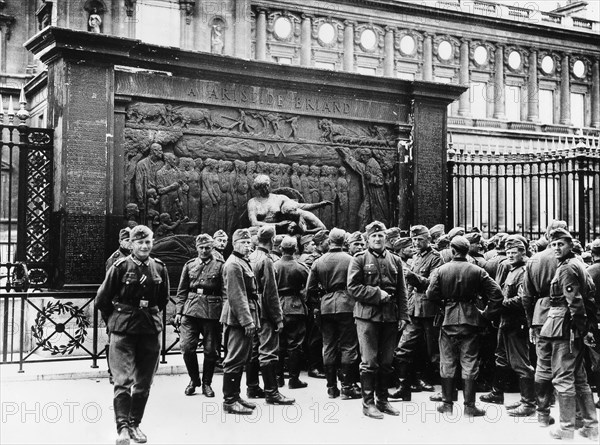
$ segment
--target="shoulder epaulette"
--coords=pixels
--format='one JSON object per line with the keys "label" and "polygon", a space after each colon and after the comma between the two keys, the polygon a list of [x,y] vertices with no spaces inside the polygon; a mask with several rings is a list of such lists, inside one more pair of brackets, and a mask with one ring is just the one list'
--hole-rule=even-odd
{"label": "shoulder epaulette", "polygon": [[363,251],[355,253],[354,256],[356,257],[361,256],[366,254],[367,252],[368,251],[364,250]]}
{"label": "shoulder epaulette", "polygon": [[157,263],[162,265],[165,266],[165,264],[161,259],[154,257],[153,258]]}
{"label": "shoulder epaulette", "polygon": [[193,258],[189,260],[184,264],[186,265],[190,263],[191,263],[197,259],[195,258]]}
{"label": "shoulder epaulette", "polygon": [[128,257],[124,257],[119,259],[113,263],[113,266],[117,267],[126,261]]}

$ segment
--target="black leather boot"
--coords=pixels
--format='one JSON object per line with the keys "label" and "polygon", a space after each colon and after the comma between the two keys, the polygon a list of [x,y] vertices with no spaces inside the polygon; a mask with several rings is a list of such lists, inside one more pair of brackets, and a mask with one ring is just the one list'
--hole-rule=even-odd
{"label": "black leather boot", "polygon": [[550,430],[550,436],[556,439],[574,439],[576,410],[576,401],[575,396],[563,393],[558,393],[559,411],[559,416],[560,414],[559,424]]}
{"label": "black leather boot", "polygon": [[211,387],[215,368],[216,364],[216,360],[206,359],[206,357],[203,364],[202,389],[202,394],[210,398],[216,397],[214,391]]}
{"label": "black leather boot", "polygon": [[[131,399],[131,405],[129,415],[129,428],[131,437],[134,441],[138,441],[136,437],[144,441],[138,443],[145,443],[145,435],[139,431],[139,424],[141,423],[145,410],[149,395],[149,390],[142,393],[136,393],[132,394]],[[137,430],[139,434],[135,433],[134,430]]]}
{"label": "black leather boot", "polygon": [[592,393],[582,393],[575,395],[578,402],[578,406],[581,412],[582,420],[583,424],[581,428],[577,430],[579,435],[583,437],[597,442],[598,438],[598,419]]}
{"label": "black leather boot", "polygon": [[335,365],[325,365],[324,367],[327,384],[327,393],[329,398],[336,398],[340,396],[340,391],[337,385],[337,369]]}
{"label": "black leather boot", "polygon": [[259,385],[259,375],[260,367],[259,362],[251,361],[246,364],[246,373],[247,397],[251,399],[264,398],[265,394],[263,390]]}
{"label": "black leather boot", "polygon": [[479,400],[487,403],[500,404],[504,404],[504,387],[507,369],[502,367],[497,367],[495,370],[492,382],[492,389],[490,393],[479,396]]}
{"label": "black leather boot", "polygon": [[463,379],[463,390],[465,411],[465,415],[472,417],[478,417],[485,416],[485,410],[478,408],[475,403],[476,392],[476,383],[474,379]]}
{"label": "black leather boot", "polygon": [[272,362],[261,366],[261,370],[263,378],[265,391],[265,400],[267,404],[276,405],[290,405],[295,403],[295,399],[285,397],[279,391],[276,374],[277,372],[277,362]]}
{"label": "black leather boot", "polygon": [[185,395],[189,396],[195,394],[195,388],[201,386],[201,381],[199,371],[199,366],[196,351],[188,351],[183,353],[183,357],[184,361],[188,374],[190,377],[190,382],[185,389]]}
{"label": "black leather boot", "polygon": [[453,394],[457,391],[455,388],[455,382],[454,378],[441,378],[441,397],[442,405],[437,407],[437,411],[441,413],[453,413],[453,401],[456,401]]}
{"label": "black leather boot", "polygon": [[291,389],[296,389],[308,387],[308,383],[304,382],[299,379],[301,368],[301,355],[298,351],[294,351],[289,354],[288,365],[290,378],[287,386]]}
{"label": "black leather boot", "polygon": [[375,405],[375,392],[376,374],[369,372],[361,372],[361,385],[363,412],[365,416],[376,419],[383,419],[384,416]]}
{"label": "black leather boot", "polygon": [[521,378],[519,382],[521,398],[520,403],[516,408],[507,410],[508,415],[514,417],[527,417],[532,415],[536,412],[535,397],[534,380],[530,378]]}
{"label": "black leather boot", "polygon": [[120,430],[116,441],[116,445],[130,445],[130,436],[129,429],[126,427]]}
{"label": "black leather boot", "polygon": [[548,380],[542,380],[538,381],[534,381],[534,385],[537,405],[538,421],[539,426],[543,427],[547,427],[555,423],[554,418],[550,416],[550,410],[551,396],[554,390],[552,383]]}
{"label": "black leather boot", "polygon": [[129,434],[132,440],[137,443],[146,443],[147,441],[147,437],[142,431],[139,427],[139,425],[130,425],[129,428]]}
{"label": "black leather boot", "polygon": [[354,385],[355,381],[354,380],[352,366],[353,368],[354,364],[346,365],[341,365],[342,374],[341,397],[342,400],[356,399],[360,399],[362,396],[360,390]]}
{"label": "black leather boot", "polygon": [[117,432],[121,432],[123,429],[127,430],[127,435],[129,435],[128,431],[129,423],[129,415],[131,407],[131,396],[129,392],[119,393],[119,395],[113,399],[113,406],[115,415],[115,419],[117,428]]}
{"label": "black leather boot", "polygon": [[388,373],[383,373],[380,368],[377,379],[376,394],[376,406],[378,410],[386,414],[394,416],[399,416],[400,412],[391,406],[388,400],[388,387],[391,380],[391,375]]}
{"label": "black leather boot", "polygon": [[399,382],[399,387],[395,390],[389,395],[390,399],[397,400],[407,401],[411,401],[412,397],[411,386],[409,382],[409,374],[408,363],[402,362],[397,362],[395,368],[396,376]]}
{"label": "black leather boot", "polygon": [[224,373],[223,378],[223,394],[224,396],[223,409],[225,413],[245,415],[250,415],[254,411],[250,408],[245,406],[241,403],[239,398],[241,374],[229,373]]}

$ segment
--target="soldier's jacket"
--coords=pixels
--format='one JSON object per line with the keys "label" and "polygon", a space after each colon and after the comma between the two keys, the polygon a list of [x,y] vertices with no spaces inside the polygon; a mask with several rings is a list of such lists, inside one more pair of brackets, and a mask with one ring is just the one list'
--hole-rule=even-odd
{"label": "soldier's jacket", "polygon": [[497,275],[500,264],[505,261],[507,257],[504,251],[498,251],[496,256],[486,262],[484,266],[485,269],[494,280],[497,276]]}
{"label": "soldier's jacket", "polygon": [[213,254],[213,257],[223,262],[225,262],[225,259],[222,252],[216,249],[213,249],[212,256]]}
{"label": "soldier's jacket", "polygon": [[315,261],[311,267],[306,289],[308,298],[312,301],[318,301],[320,296],[320,310],[322,315],[344,313],[353,313],[355,302],[348,294],[347,289],[348,269],[353,256],[336,247],[331,249]]}
{"label": "soldier's jacket", "polygon": [[222,293],[224,300],[220,321],[222,323],[231,326],[246,326],[254,323],[257,328],[260,326],[258,314],[259,310],[257,285],[255,276],[249,261],[239,254],[234,251],[229,257],[223,266],[222,271]]}
{"label": "soldier's jacket", "polygon": [[309,272],[306,266],[293,258],[293,256],[284,254],[281,258],[274,263],[278,290],[283,314],[286,315],[307,315],[305,287]]}
{"label": "soldier's jacket", "polygon": [[219,320],[222,309],[222,270],[224,261],[212,256],[205,263],[199,258],[195,258],[189,261],[184,265],[180,279],[176,297],[176,313],[203,319]]}
{"label": "soldier's jacket", "polygon": [[592,300],[593,281],[587,272],[583,263],[575,258],[572,252],[560,261],[550,285],[550,306],[547,317],[540,331],[540,337],[569,339],[571,330],[575,331],[575,335],[585,335],[590,329],[586,312],[586,300]]}
{"label": "soldier's jacket", "polygon": [[[401,258],[385,250],[380,254],[368,249],[355,255],[352,259],[348,270],[347,287],[349,295],[355,299],[354,317],[377,322],[396,322],[400,320],[409,321],[407,305],[407,294]],[[381,290],[388,292],[392,298],[385,303],[381,303]]]}
{"label": "soldier's jacket", "polygon": [[597,318],[600,319],[600,260],[596,260],[593,264],[588,267],[587,271],[595,285],[595,292],[594,296],[595,300],[595,304],[597,312]]}
{"label": "soldier's jacket", "polygon": [[277,287],[277,282],[272,258],[269,252],[265,249],[261,247],[257,247],[250,257],[251,266],[256,279],[259,297],[260,311],[260,318],[276,324],[283,321],[283,315]]}
{"label": "soldier's jacket", "polygon": [[105,264],[106,271],[108,271],[111,266],[120,259],[124,258],[130,255],[130,251],[125,249],[119,248],[114,253],[110,255]]}
{"label": "soldier's jacket", "polygon": [[308,255],[308,257],[304,260],[304,264],[310,269],[312,265],[318,258],[322,256],[322,253],[316,250],[315,251]]}
{"label": "soldier's jacket", "polygon": [[526,326],[527,323],[521,297],[522,293],[521,289],[525,270],[525,263],[521,262],[509,267],[508,272],[501,286],[503,297],[503,309],[500,321],[500,328],[506,328],[522,326]]}
{"label": "soldier's jacket", "polygon": [[443,263],[440,253],[430,247],[423,252],[419,252],[413,256],[413,263],[410,269],[410,272],[406,274],[406,280],[409,298],[408,301],[408,311],[411,316],[424,318],[431,317],[435,317],[440,312],[439,305],[429,300],[425,294],[430,282],[430,275],[436,268],[440,267]]}
{"label": "soldier's jacket", "polygon": [[149,258],[143,263],[130,255],[115,262],[108,271],[102,284],[98,290],[95,300],[96,308],[100,311],[110,333],[137,334],[154,334],[159,332],[163,329],[162,320],[159,312],[165,309],[169,298],[169,279],[165,264],[159,259]]}
{"label": "soldier's jacket", "polygon": [[[455,257],[451,262],[445,264],[434,270],[426,293],[429,299],[438,302],[444,309],[444,320],[442,326],[450,326],[464,324],[474,326],[485,327],[483,316],[490,319],[499,317],[502,306],[502,293],[500,288],[485,270],[474,264],[468,262],[466,258]],[[487,304],[482,316],[476,306],[479,295]]]}
{"label": "soldier's jacket", "polygon": [[558,263],[551,248],[548,248],[533,255],[526,263],[522,291],[522,303],[524,307],[528,324],[530,327],[543,325],[547,317],[550,306],[550,285],[556,271]]}

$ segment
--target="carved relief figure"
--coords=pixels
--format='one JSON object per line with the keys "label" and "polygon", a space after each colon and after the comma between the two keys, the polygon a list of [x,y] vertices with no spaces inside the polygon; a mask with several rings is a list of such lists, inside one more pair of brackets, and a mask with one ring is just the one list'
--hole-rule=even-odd
{"label": "carved relief figure", "polygon": [[250,185],[253,184],[254,179],[256,176],[256,162],[254,161],[248,161],[246,165],[246,175],[248,180],[249,192],[250,190]]}
{"label": "carved relief figure", "polygon": [[[319,178],[320,190],[322,199],[327,201],[334,202],[335,200],[335,184],[330,175],[330,168],[332,167],[326,166],[321,167],[321,177]],[[334,223],[334,213],[332,207],[328,207],[321,210],[321,219],[327,227],[332,227]]]}
{"label": "carved relief figure", "polygon": [[290,200],[283,203],[281,207],[281,212],[284,219],[296,222],[300,228],[302,233],[316,233],[321,230],[326,229],[326,225],[315,215],[310,211],[299,208],[299,203],[292,200]]}
{"label": "carved relief figure", "polygon": [[88,29],[90,32],[97,33],[102,33],[101,29],[102,21],[101,15],[93,13],[95,14],[90,14],[88,22]]}
{"label": "carved relief figure", "polygon": [[281,181],[280,186],[283,187],[291,187],[291,175],[292,171],[291,166],[284,164],[279,164],[279,166],[281,174]]}
{"label": "carved relief figure", "polygon": [[309,166],[304,164],[299,167],[301,187],[300,193],[301,192],[306,202],[310,202],[310,197],[311,189],[309,175],[308,177],[309,171]]}
{"label": "carved relief figure", "polygon": [[216,227],[216,208],[219,203],[219,198],[217,195],[214,185],[214,178],[216,175],[218,187],[218,177],[213,170],[217,167],[217,161],[213,159],[209,158],[204,161],[204,168],[200,174],[201,180],[202,224],[202,229],[207,231]]}
{"label": "carved relief figure", "polygon": [[192,222],[199,222],[201,192],[200,187],[200,175],[196,168],[196,164],[192,158],[185,157],[180,159],[180,164],[182,171],[184,184],[182,185],[182,189],[185,193],[187,191],[187,199],[183,206],[185,214],[186,214]]}
{"label": "carved relief figure", "polygon": [[346,178],[346,168],[342,166],[337,170],[339,175],[336,182],[337,206],[337,224],[348,221],[348,212],[349,196],[348,198],[349,184]]}
{"label": "carved relief figure", "polygon": [[[319,189],[319,185],[320,167],[313,165],[309,167],[309,176],[308,176],[310,187],[310,191],[309,195],[304,199],[311,203],[315,203],[320,201],[321,197]],[[321,215],[319,211],[315,212],[315,213],[319,219]]]}
{"label": "carved relief figure", "polygon": [[249,198],[248,197],[250,185],[249,178],[247,175],[247,166],[246,162],[239,160],[234,160],[234,170],[233,174],[235,178],[233,182],[234,186],[234,213],[233,217],[234,223],[238,221],[241,215],[245,211],[245,206]]}
{"label": "carved relief figure", "polygon": [[183,204],[183,197],[181,173],[178,167],[179,162],[179,158],[172,153],[164,153],[165,165],[156,172],[156,183],[160,199],[160,203],[161,213],[167,213],[175,219],[184,217]]}
{"label": "carved relief figure", "polygon": [[224,24],[222,20],[216,19],[213,23],[211,29],[211,53],[216,54],[223,54],[224,50],[224,38],[223,34],[224,28]]}
{"label": "carved relief figure", "polygon": [[160,212],[160,201],[158,197],[158,194],[155,188],[150,188],[147,190],[147,194],[146,221],[147,219],[146,225],[149,227],[153,227],[153,225],[157,224]]}
{"label": "carved relief figure", "polygon": [[138,205],[135,203],[130,203],[126,205],[125,210],[126,219],[128,220],[128,227],[132,228],[138,224],[140,213]]}
{"label": "carved relief figure", "polygon": [[298,121],[299,117],[297,116],[291,116],[283,121],[289,124],[291,131],[289,135],[288,134],[288,138],[297,139],[298,125]]}
{"label": "carved relief figure", "polygon": [[293,188],[301,193],[302,193],[301,182],[299,174],[300,174],[300,165],[297,163],[293,163],[291,167],[292,171],[290,178],[291,186]]}
{"label": "carved relief figure", "polygon": [[207,129],[213,130],[217,125],[210,110],[203,108],[177,108],[172,111],[172,123],[179,123],[182,127],[187,128],[191,124],[198,124],[196,125],[204,124]]}
{"label": "carved relief figure", "polygon": [[245,110],[239,109],[239,118],[232,118],[228,116],[224,115],[220,116],[228,120],[234,121],[232,125],[227,126],[223,126],[223,128],[230,130],[236,129],[240,132],[252,133],[255,129],[254,124],[253,126],[249,120],[249,116],[243,111]]}
{"label": "carved relief figure", "polygon": [[135,182],[136,200],[143,206],[145,206],[147,199],[146,193],[149,188],[156,188],[156,172],[164,166],[162,146],[156,142],[150,145],[150,155],[137,162],[135,169]]}
{"label": "carved relief figure", "polygon": [[135,103],[127,107],[127,120],[137,124],[156,120],[158,125],[172,125],[171,118],[171,113],[172,109],[171,105],[159,104]]}
{"label": "carved relief figure", "polygon": [[163,237],[173,235],[175,230],[182,222],[186,222],[188,219],[187,217],[173,221],[170,215],[166,212],[160,214],[159,218],[159,222],[158,226],[155,231],[157,237]]}

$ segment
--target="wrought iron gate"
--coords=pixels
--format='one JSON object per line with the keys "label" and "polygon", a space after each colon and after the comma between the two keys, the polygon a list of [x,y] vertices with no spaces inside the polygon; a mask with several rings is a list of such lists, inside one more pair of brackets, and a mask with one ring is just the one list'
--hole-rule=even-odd
{"label": "wrought iron gate", "polygon": [[479,227],[487,237],[498,232],[520,233],[532,240],[544,234],[548,222],[554,219],[565,220],[571,232],[582,244],[600,236],[600,158],[599,139],[595,137],[575,137],[544,144],[541,150],[525,150],[518,153],[504,153],[476,150],[455,151],[451,146],[448,151],[449,197],[448,222],[468,229]]}

